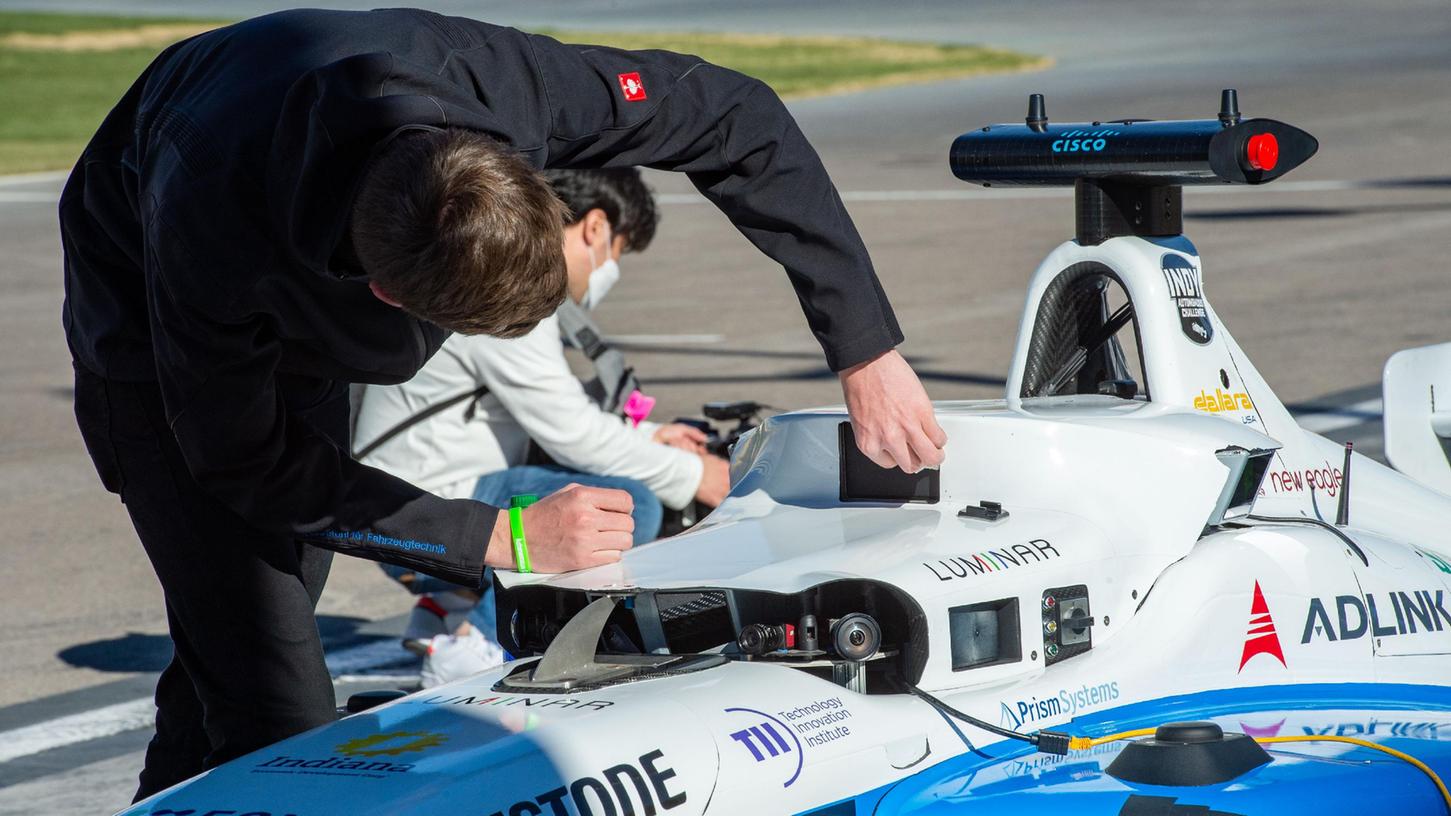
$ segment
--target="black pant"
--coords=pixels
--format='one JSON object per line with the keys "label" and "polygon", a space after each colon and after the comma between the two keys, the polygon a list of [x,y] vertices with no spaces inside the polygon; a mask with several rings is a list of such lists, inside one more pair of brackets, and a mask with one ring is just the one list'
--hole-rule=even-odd
{"label": "black pant", "polygon": [[[298,543],[289,537],[258,531],[204,491],[192,478],[169,431],[156,384],[108,381],[77,365],[75,409],[81,433],[106,490],[120,494],[163,588],[175,654],[158,681],[156,733],[149,745],[137,795],[138,800],[224,762],[335,718],[335,697],[313,613],[330,568],[332,552]],[[320,381],[299,379],[283,389],[294,409],[329,437],[346,442],[348,404],[346,388]]]}

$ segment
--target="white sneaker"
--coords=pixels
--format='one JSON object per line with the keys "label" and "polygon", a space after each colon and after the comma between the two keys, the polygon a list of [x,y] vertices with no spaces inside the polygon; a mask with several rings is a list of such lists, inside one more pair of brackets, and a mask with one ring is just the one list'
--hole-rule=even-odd
{"label": "white sneaker", "polygon": [[421,595],[410,614],[401,642],[405,649],[420,655],[426,655],[431,640],[438,635],[446,635],[455,632],[467,618],[476,601],[453,592]]}
{"label": "white sneaker", "polygon": [[483,636],[477,629],[471,627],[465,635],[440,634],[431,639],[421,669],[421,686],[426,689],[469,677],[502,664],[505,656],[502,647]]}

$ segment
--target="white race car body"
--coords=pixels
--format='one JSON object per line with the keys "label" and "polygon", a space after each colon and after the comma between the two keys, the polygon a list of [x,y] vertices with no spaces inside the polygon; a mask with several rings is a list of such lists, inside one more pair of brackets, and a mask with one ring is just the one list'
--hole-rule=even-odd
{"label": "white race car body", "polygon": [[[737,446],[731,497],[693,531],[630,550],[618,565],[555,576],[502,576],[514,612],[508,646],[529,653],[528,616],[556,614],[555,629],[592,599],[616,598],[630,635],[657,663],[528,686],[542,663],[528,658],[445,687],[413,694],[238,759],[126,811],[137,815],[462,813],[483,816],[1018,812],[1049,792],[1079,813],[1209,812],[1129,809],[1155,797],[1247,813],[1434,811],[1441,799],[1427,778],[1397,760],[1349,762],[1344,744],[1306,744],[1225,787],[1138,786],[1105,773],[1123,743],[1053,757],[954,719],[901,687],[912,684],[953,708],[1012,731],[1093,734],[1187,718],[1211,719],[1234,732],[1355,735],[1395,741],[1441,770],[1451,763],[1436,739],[1451,732],[1451,695],[1441,685],[1451,673],[1451,497],[1360,455],[1352,457],[1347,525],[1333,524],[1345,489],[1344,448],[1299,428],[1204,298],[1200,259],[1188,239],[1127,236],[1057,247],[1032,277],[1004,401],[937,404],[949,442],[934,501],[862,501],[849,494],[839,408],[775,416]],[[1064,291],[1088,279],[1115,282],[1133,311],[1143,370],[1139,395],[1031,396],[1063,356],[1051,347],[1069,309]],[[798,647],[745,657],[734,640],[749,622],[795,621],[801,609],[819,611],[822,644],[830,621],[850,612],[869,613],[880,623],[882,646],[864,662]],[[1422,365],[1406,376],[1449,378]]]}

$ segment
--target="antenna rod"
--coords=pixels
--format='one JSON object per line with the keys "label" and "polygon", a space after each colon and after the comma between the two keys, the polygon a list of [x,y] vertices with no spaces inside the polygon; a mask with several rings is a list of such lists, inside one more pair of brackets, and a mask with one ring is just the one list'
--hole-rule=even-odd
{"label": "antenna rod", "polygon": [[1227,128],[1240,123],[1242,119],[1238,106],[1237,91],[1233,89],[1224,89],[1221,94],[1221,104],[1218,118],[1221,125]]}
{"label": "antenna rod", "polygon": [[1342,472],[1342,480],[1340,486],[1340,494],[1337,508],[1336,521],[1337,526],[1347,526],[1349,519],[1349,498],[1351,461],[1353,442],[1346,442],[1344,460]]}
{"label": "antenna rod", "polygon": [[1040,94],[1031,94],[1029,101],[1029,111],[1025,121],[1028,128],[1036,132],[1044,132],[1048,123],[1044,102],[1044,96]]}

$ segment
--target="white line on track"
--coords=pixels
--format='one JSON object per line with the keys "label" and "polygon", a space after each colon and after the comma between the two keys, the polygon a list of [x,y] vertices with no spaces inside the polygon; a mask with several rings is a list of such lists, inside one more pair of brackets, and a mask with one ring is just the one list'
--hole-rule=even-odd
{"label": "white line on track", "polygon": [[65,180],[70,174],[71,170],[62,170],[6,175],[0,177],[0,187]]}
{"label": "white line on track", "polygon": [[155,720],[155,708],[151,698],[142,698],[61,717],[0,733],[0,763],[63,746],[102,738],[129,731],[152,726]]}
{"label": "white line on track", "polygon": [[[60,717],[0,733],[0,763],[65,746],[99,739],[134,730],[150,728],[154,725],[155,709],[152,698],[144,697]],[[390,638],[338,650],[326,656],[329,672],[339,679],[355,679],[369,670],[408,663],[414,658],[402,649],[397,639]],[[379,682],[416,678],[411,675],[367,675],[367,679]]]}
{"label": "white line on track", "polygon": [[1340,407],[1295,414],[1296,423],[1303,429],[1315,433],[1323,433],[1382,419],[1383,412],[1383,401],[1380,397]]}
{"label": "white line on track", "polygon": [[0,191],[0,204],[7,203],[58,203],[59,193],[45,192],[6,192]]}

